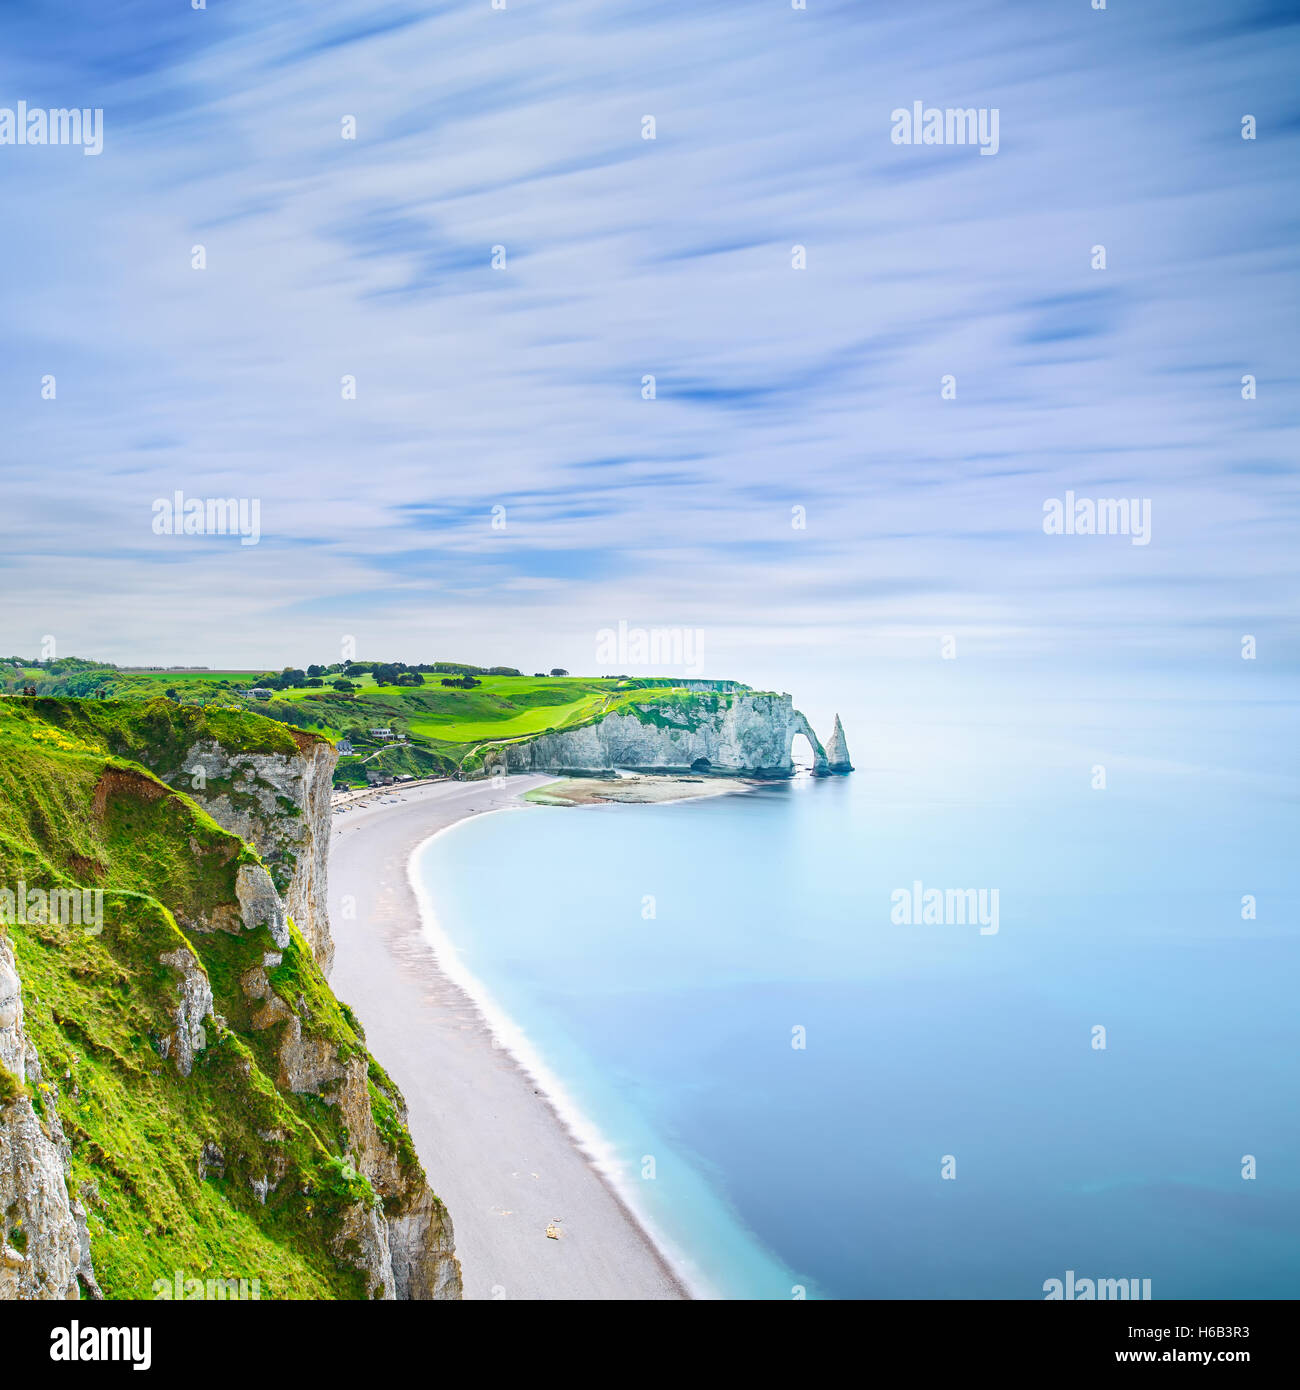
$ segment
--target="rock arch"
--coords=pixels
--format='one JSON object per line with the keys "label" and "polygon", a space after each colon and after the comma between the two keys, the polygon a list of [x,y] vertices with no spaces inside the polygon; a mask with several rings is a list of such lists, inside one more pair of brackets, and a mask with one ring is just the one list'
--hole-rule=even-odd
{"label": "rock arch", "polygon": [[824,776],[829,774],[830,768],[824,747],[806,717],[799,710],[794,710],[787,733],[786,742],[786,764],[793,772],[793,742],[796,735],[803,734],[807,739],[813,754],[813,776]]}

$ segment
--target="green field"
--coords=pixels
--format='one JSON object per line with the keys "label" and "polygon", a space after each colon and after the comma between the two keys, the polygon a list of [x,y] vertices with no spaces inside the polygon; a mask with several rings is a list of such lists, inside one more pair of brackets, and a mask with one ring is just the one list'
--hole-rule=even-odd
{"label": "green field", "polygon": [[[618,690],[618,680],[591,678],[482,677],[482,686],[473,690],[443,688],[435,679],[421,687],[379,687],[369,675],[354,680],[358,686],[357,705],[376,710],[381,706],[413,736],[457,744],[497,737],[511,737],[571,726],[601,714],[631,692]],[[349,702],[337,700],[337,692],[301,689],[279,694],[305,706],[330,704],[332,709]]]}

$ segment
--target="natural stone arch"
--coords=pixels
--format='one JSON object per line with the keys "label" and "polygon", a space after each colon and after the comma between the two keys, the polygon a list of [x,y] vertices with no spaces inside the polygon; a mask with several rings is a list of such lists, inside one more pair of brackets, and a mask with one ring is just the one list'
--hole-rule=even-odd
{"label": "natural stone arch", "polygon": [[794,730],[791,735],[790,761],[793,769],[797,770],[806,765],[810,769],[816,766],[817,760],[816,752],[807,736],[800,730]]}
{"label": "natural stone arch", "polygon": [[793,772],[793,748],[794,740],[797,735],[803,735],[809,744],[813,757],[813,776],[823,776],[828,774],[829,766],[825,750],[809,722],[801,712],[795,711],[787,732],[786,749],[786,762]]}

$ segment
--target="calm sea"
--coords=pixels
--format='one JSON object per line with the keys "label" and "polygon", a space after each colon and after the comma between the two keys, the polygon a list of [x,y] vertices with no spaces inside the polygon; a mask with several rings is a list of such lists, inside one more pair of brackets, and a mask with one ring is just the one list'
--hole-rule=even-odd
{"label": "calm sea", "polygon": [[[713,1293],[750,1298],[832,1297],[1041,1298],[1049,1278],[1147,1278],[1159,1297],[1300,1297],[1300,934],[1297,930],[1295,706],[1207,702],[1123,702],[924,724],[845,719],[859,771],[847,778],[795,781],[685,805],[512,811],[466,822],[426,846],[419,869],[463,963],[518,1025],[616,1156],[623,1184],[656,1231]],[[993,932],[968,921],[895,921],[914,887],[980,891]]]}

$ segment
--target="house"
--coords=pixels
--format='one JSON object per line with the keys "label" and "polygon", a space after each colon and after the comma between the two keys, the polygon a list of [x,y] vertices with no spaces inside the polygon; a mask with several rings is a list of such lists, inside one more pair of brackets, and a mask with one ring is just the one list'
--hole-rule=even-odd
{"label": "house", "polygon": [[385,742],[393,741],[395,737],[393,730],[388,727],[370,728],[369,733],[372,738]]}
{"label": "house", "polygon": [[351,742],[346,739],[342,739],[337,743],[336,748],[340,756],[349,756],[354,754],[354,748]]}
{"label": "house", "polygon": [[251,697],[260,700],[271,700],[273,692],[267,688],[252,688],[246,693]]}
{"label": "house", "polygon": [[396,778],[397,783],[414,781],[414,774],[405,773],[403,774],[398,774]]}

